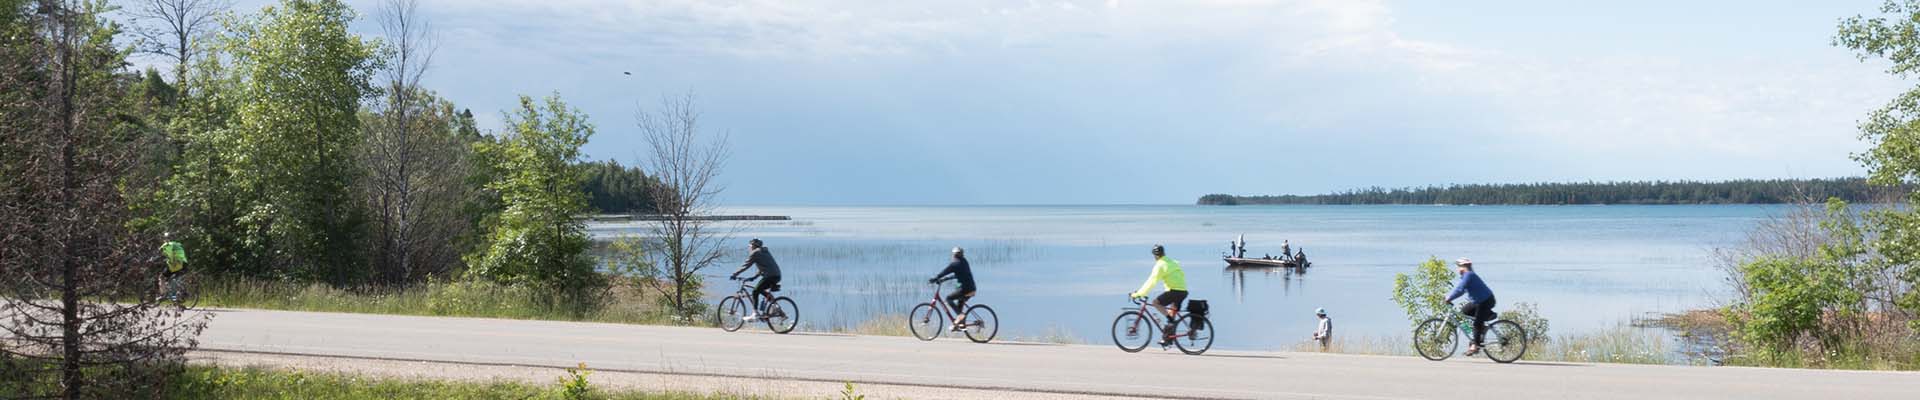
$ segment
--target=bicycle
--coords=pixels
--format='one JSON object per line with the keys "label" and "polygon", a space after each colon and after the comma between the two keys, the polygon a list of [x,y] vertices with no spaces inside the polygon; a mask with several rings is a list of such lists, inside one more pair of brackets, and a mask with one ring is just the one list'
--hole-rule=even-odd
{"label": "bicycle", "polygon": [[997,314],[988,306],[981,304],[968,305],[966,300],[960,302],[965,311],[961,324],[953,324],[955,310],[943,300],[940,290],[943,283],[954,279],[946,278],[929,284],[933,287],[933,294],[929,302],[921,303],[910,309],[908,325],[915,337],[925,341],[931,341],[947,331],[960,331],[972,341],[978,343],[987,343],[997,335]]}
{"label": "bicycle", "polygon": [[[759,297],[752,295],[755,277],[752,278],[729,278],[741,283],[740,289],[734,294],[720,300],[717,306],[717,325],[725,331],[732,332],[742,329],[747,321],[744,314],[748,303],[752,303],[754,309],[761,309],[756,319],[764,322],[771,331],[780,334],[790,333],[796,327],[799,313],[797,305],[789,298],[783,296],[775,297],[762,309]],[[776,284],[768,290],[770,294],[779,290],[779,285]]]}
{"label": "bicycle", "polygon": [[190,289],[196,286],[195,275],[184,271],[178,277],[177,291],[164,273],[158,276],[155,281],[156,285],[148,297],[155,299],[155,303],[168,302],[181,311],[195,310],[199,304],[200,299],[195,291]]}
{"label": "bicycle", "polygon": [[[1458,348],[1460,337],[1472,338],[1472,317],[1456,310],[1444,318],[1436,317],[1425,320],[1414,331],[1414,348],[1421,356],[1431,361],[1440,361],[1451,357]],[[1527,349],[1529,340],[1524,328],[1512,321],[1498,319],[1496,312],[1494,318],[1488,322],[1486,335],[1482,350],[1489,358],[1498,363],[1510,363],[1522,357]]]}
{"label": "bicycle", "polygon": [[1163,350],[1169,341],[1183,353],[1191,355],[1199,355],[1210,349],[1215,335],[1214,327],[1205,316],[1204,311],[1199,316],[1182,312],[1177,304],[1173,306],[1178,317],[1170,327],[1160,322],[1164,314],[1151,307],[1147,298],[1135,298],[1131,300],[1138,308],[1122,308],[1123,312],[1114,321],[1111,334],[1115,344],[1124,351],[1131,353],[1143,350],[1154,337],[1153,332],[1171,332],[1162,339]]}

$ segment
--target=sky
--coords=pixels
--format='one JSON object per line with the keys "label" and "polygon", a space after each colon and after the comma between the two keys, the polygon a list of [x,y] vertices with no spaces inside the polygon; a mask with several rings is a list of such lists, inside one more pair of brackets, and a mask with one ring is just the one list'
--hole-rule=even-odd
{"label": "sky", "polygon": [[[1190,204],[1203,194],[1314,194],[1358,188],[1518,182],[1836,177],[1865,174],[1849,155],[1865,150],[1855,123],[1913,83],[1885,75],[1886,63],[1860,60],[1830,42],[1839,18],[1878,11],[1879,0],[1538,2],[1534,1],[1211,0],[1194,1],[421,0],[421,8],[439,34],[440,46],[424,83],[496,129],[518,95],[558,95],[587,114],[598,130],[584,150],[590,158],[636,164],[646,155],[634,124],[637,111],[656,109],[664,95],[694,94],[706,131],[726,137],[733,154],[721,178],[724,203],[750,205]],[[362,14],[355,31],[377,36],[376,0],[349,0]],[[235,9],[250,13],[268,1],[242,0]]]}

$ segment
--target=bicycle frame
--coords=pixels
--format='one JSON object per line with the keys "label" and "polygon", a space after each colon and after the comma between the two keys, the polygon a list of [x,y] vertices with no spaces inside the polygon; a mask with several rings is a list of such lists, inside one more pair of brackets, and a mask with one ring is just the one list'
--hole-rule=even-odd
{"label": "bicycle frame", "polygon": [[[1160,322],[1160,318],[1167,316],[1158,307],[1152,307],[1151,300],[1137,299],[1133,301],[1139,306],[1138,311],[1143,315],[1150,316],[1154,318],[1143,318],[1150,324],[1154,326],[1156,330],[1163,332],[1167,331],[1167,325]],[[1173,310],[1174,318],[1178,318],[1186,315],[1177,304],[1168,306],[1167,308]],[[1189,332],[1166,332],[1168,336],[1174,336],[1185,335],[1192,332],[1190,327]],[[1122,311],[1133,311],[1133,308],[1123,308]],[[1138,325],[1131,328],[1138,330]]]}
{"label": "bicycle frame", "polygon": [[940,311],[945,320],[949,322],[954,320],[959,313],[964,310],[954,310],[950,305],[945,302],[941,294],[944,284],[947,280],[942,280],[931,285],[935,287],[930,301],[935,309]]}
{"label": "bicycle frame", "polygon": [[[735,296],[745,299],[752,308],[754,313],[762,310],[762,306],[759,297],[752,294],[756,281],[762,277],[757,276],[740,280],[741,286]],[[775,297],[771,290],[766,294],[768,300],[770,301]]]}

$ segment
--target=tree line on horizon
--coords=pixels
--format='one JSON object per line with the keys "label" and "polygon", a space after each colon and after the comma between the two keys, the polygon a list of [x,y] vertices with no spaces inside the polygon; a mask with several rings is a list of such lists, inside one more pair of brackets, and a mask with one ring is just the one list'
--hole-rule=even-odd
{"label": "tree line on horizon", "polygon": [[1565,205],[1677,205],[1700,204],[1776,204],[1818,202],[1833,198],[1854,202],[1881,203],[1898,200],[1898,196],[1910,188],[1906,186],[1891,187],[1871,184],[1864,178],[1736,180],[1712,182],[1688,181],[1641,181],[1562,183],[1480,184],[1395,188],[1374,187],[1321,195],[1280,195],[1244,196],[1225,194],[1208,194],[1197,200],[1199,205]]}

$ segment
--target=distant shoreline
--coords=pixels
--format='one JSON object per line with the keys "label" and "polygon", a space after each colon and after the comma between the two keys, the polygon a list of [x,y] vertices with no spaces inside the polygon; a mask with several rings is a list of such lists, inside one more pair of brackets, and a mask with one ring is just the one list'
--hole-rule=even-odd
{"label": "distant shoreline", "polygon": [[1818,202],[1833,198],[1862,203],[1890,202],[1913,188],[1871,185],[1863,178],[1846,178],[1709,181],[1659,181],[1453,185],[1390,189],[1378,187],[1315,195],[1253,195],[1210,194],[1200,197],[1196,205],[1753,205]]}

